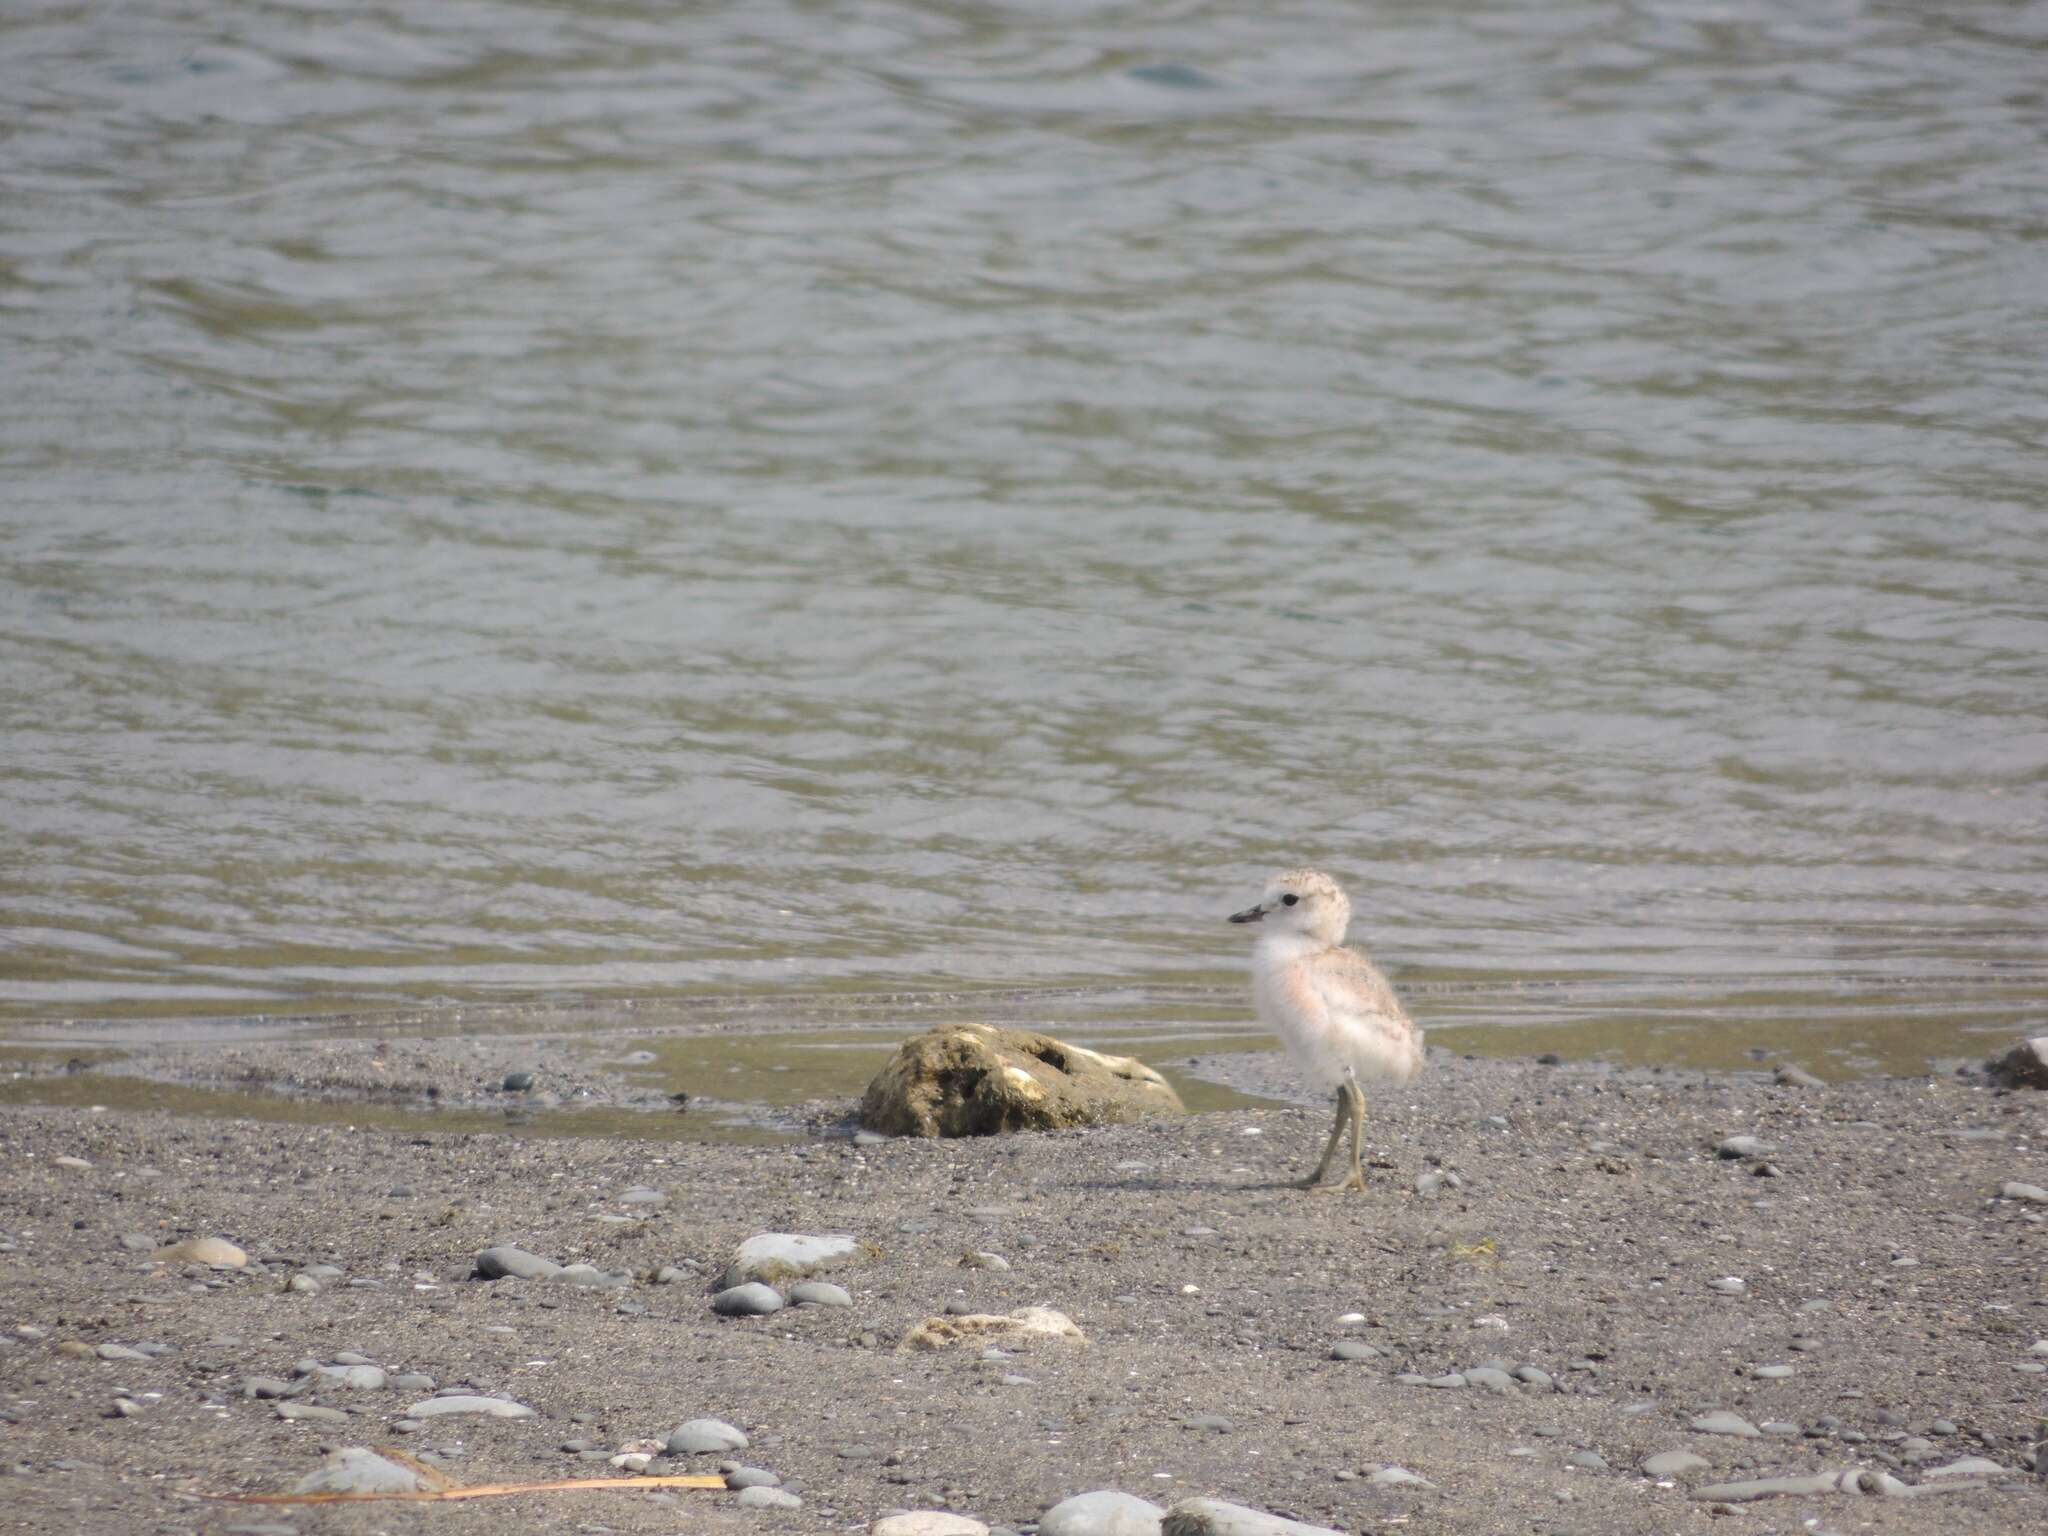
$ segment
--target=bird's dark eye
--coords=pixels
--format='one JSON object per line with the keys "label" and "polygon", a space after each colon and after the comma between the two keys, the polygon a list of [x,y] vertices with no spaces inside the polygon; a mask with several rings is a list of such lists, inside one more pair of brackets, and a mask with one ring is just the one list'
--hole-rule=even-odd
{"label": "bird's dark eye", "polygon": [[1297,904],[1300,898],[1295,894],[1290,893],[1284,895],[1281,899],[1283,905],[1291,907]]}

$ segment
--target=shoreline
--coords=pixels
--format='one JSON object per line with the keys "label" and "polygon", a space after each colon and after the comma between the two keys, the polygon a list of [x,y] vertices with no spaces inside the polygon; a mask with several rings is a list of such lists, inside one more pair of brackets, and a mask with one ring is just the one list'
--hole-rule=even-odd
{"label": "shoreline", "polygon": [[[281,1491],[320,1464],[320,1445],[401,1445],[466,1481],[604,1475],[618,1448],[714,1416],[753,1437],[744,1459],[799,1489],[800,1509],[738,1509],[729,1493],[561,1493],[486,1501],[498,1519],[626,1531],[848,1530],[892,1508],[949,1507],[1015,1531],[1064,1496],[1109,1487],[1156,1501],[1211,1496],[1349,1531],[1766,1531],[1817,1519],[1820,1528],[2001,1533],[2048,1517],[2048,1487],[2028,1470],[2038,1415],[2048,1411],[2048,1204],[2001,1190],[2048,1185],[2048,1095],[1956,1077],[1781,1086],[1766,1078],[1434,1056],[1417,1083],[1368,1095],[1366,1195],[1308,1195],[1283,1183],[1313,1160],[1327,1116],[1321,1105],[1235,1109],[1140,1125],[970,1141],[858,1144],[835,1136],[751,1144],[403,1131],[0,1106],[0,1201],[16,1214],[0,1248],[0,1464],[13,1472],[2,1529],[220,1531],[257,1519],[247,1507],[193,1503],[192,1492]],[[828,1276],[852,1303],[728,1319],[710,1312],[709,1288],[742,1238],[770,1232],[853,1234],[877,1253]],[[2000,1467],[1988,1484],[1921,1500],[1833,1492],[1721,1506],[1692,1496],[1702,1484],[1861,1467],[1911,1484],[1969,1455]],[[899,1342],[947,1306],[997,1312],[1046,1305],[1070,1316],[1087,1338],[984,1360],[977,1348],[910,1353]],[[426,1388],[358,1390],[293,1369],[342,1357],[519,1400],[534,1417],[407,1420]],[[456,1530],[464,1504],[266,1509],[259,1518],[303,1533]],[[498,1243],[627,1278],[615,1287],[472,1277],[477,1253]],[[239,1271],[153,1263],[158,1243],[218,1234],[253,1256]],[[1294,1097],[1277,1055],[1229,1054],[1233,1087]],[[1644,1459],[1677,1449],[1705,1460],[1689,1475],[1646,1477]],[[649,1472],[710,1472],[717,1457],[659,1456]],[[287,1399],[245,1396],[254,1377],[302,1383]],[[1753,1436],[1695,1428],[1715,1412],[1738,1416]],[[1738,1134],[1767,1144],[1755,1157],[1715,1153]],[[1002,1254],[1007,1271],[962,1267],[967,1252]],[[1393,1466],[1429,1485],[1372,1480]]]}

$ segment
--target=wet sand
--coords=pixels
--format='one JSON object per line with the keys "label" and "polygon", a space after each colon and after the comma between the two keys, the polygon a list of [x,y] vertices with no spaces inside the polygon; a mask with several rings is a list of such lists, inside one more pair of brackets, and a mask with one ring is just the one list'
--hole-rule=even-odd
{"label": "wet sand", "polygon": [[[1959,1076],[1780,1087],[1767,1074],[1699,1075],[1463,1059],[1439,1053],[1419,1083],[1371,1098],[1367,1195],[1307,1195],[1282,1182],[1312,1161],[1328,1119],[1322,1106],[1234,1109],[1154,1125],[966,1142],[852,1143],[843,1100],[813,1103],[784,1142],[669,1141],[253,1121],[19,1103],[1,1109],[0,1403],[1,1530],[227,1532],[241,1525],[344,1534],[478,1529],[844,1531],[889,1509],[943,1505],[1015,1529],[1067,1494],[1113,1487],[1163,1503],[1204,1494],[1352,1531],[1836,1530],[2006,1532],[2048,1520],[2048,1488],[2026,1472],[2048,1388],[2045,1206],[2001,1189],[2048,1185],[2048,1099]],[[744,1460],[799,1486],[801,1510],[739,1510],[726,1493],[561,1493],[466,1504],[280,1508],[206,1502],[197,1495],[289,1488],[333,1445],[395,1444],[467,1481],[603,1474],[604,1453],[706,1415],[752,1435]],[[733,1320],[711,1314],[708,1289],[736,1243],[758,1231],[856,1234],[880,1254],[833,1275],[854,1304]],[[424,1390],[322,1388],[287,1400],[340,1410],[342,1422],[289,1420],[243,1385],[348,1354],[530,1405],[531,1419],[442,1418],[400,1428]],[[1833,1493],[1716,1507],[1693,1490],[1729,1479],[1865,1467],[1911,1482],[1971,1454],[2007,1469],[1987,1487],[1909,1500]],[[908,1353],[899,1341],[946,1305],[1059,1308],[1087,1338],[988,1361],[975,1349]],[[499,1242],[629,1276],[619,1289],[470,1277],[477,1252]],[[241,1272],[155,1264],[144,1246],[219,1233],[254,1256]],[[1226,1052],[1199,1064],[1248,1094],[1297,1095],[1276,1056]],[[1555,1384],[1423,1386],[1487,1363],[1540,1368]],[[1691,1427],[1715,1409],[1791,1430],[1734,1438]],[[1677,1479],[1645,1477],[1643,1459],[1679,1448],[1709,1464]],[[302,1090],[345,1098],[360,1089],[301,1062]],[[1769,1144],[1763,1158],[1720,1158],[1716,1144],[1741,1133]],[[716,1458],[661,1457],[651,1470],[709,1471]],[[1003,1254],[1009,1271],[961,1267],[969,1249]],[[1373,1484],[1392,1465],[1435,1486]],[[144,1359],[99,1359],[107,1343],[140,1348]],[[1332,1358],[1345,1341],[1379,1351],[1358,1361]],[[622,1199],[636,1185],[662,1192],[655,1206]]]}

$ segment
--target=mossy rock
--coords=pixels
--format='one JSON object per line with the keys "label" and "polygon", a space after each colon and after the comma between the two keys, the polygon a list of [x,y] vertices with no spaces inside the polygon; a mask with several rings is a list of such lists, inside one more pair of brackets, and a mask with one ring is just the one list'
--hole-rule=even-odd
{"label": "mossy rock", "polygon": [[999,1029],[982,1023],[941,1026],[904,1041],[896,1054],[868,1086],[861,1105],[860,1124],[872,1131],[895,1136],[958,1137],[1124,1122],[1188,1112],[1177,1094],[1159,1073],[1133,1058],[1109,1056],[1033,1031]]}

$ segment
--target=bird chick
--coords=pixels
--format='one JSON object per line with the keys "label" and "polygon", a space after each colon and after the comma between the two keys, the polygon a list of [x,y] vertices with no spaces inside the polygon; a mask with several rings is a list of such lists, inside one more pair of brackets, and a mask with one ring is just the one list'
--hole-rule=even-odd
{"label": "bird chick", "polygon": [[[1261,1022],[1278,1035],[1293,1061],[1316,1086],[1334,1093],[1337,1112],[1319,1165],[1302,1188],[1364,1189],[1361,1148],[1364,1114],[1363,1080],[1408,1081],[1423,1063],[1423,1031],[1408,1017],[1388,981],[1362,952],[1342,946],[1351,906],[1340,885],[1322,872],[1299,868],[1270,879],[1259,903],[1229,917],[1232,923],[1261,925],[1253,950],[1253,998]],[[1348,1126],[1351,1171],[1341,1185],[1324,1186],[1336,1148]]]}

